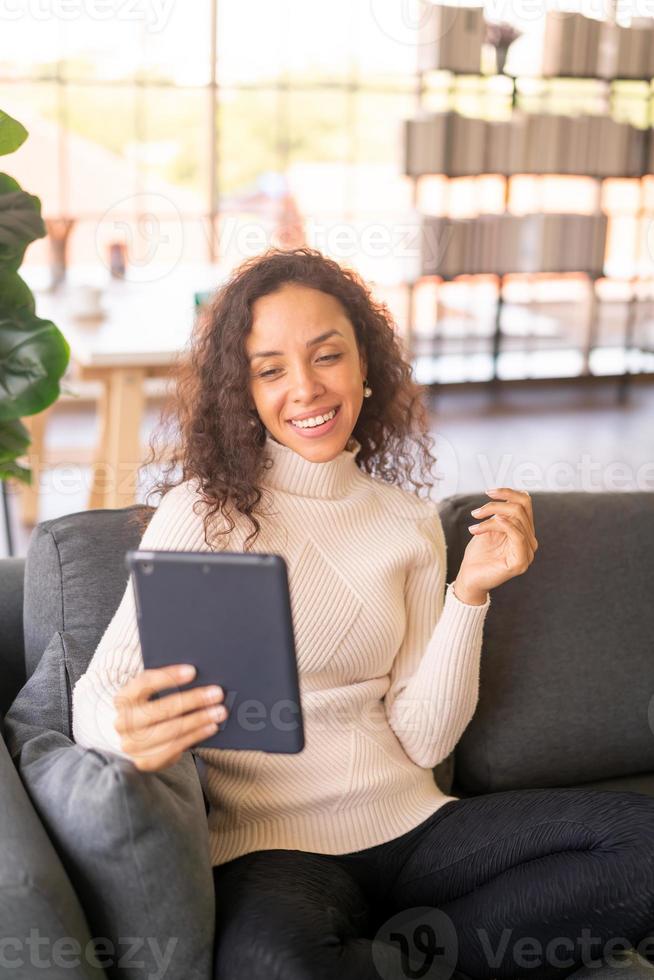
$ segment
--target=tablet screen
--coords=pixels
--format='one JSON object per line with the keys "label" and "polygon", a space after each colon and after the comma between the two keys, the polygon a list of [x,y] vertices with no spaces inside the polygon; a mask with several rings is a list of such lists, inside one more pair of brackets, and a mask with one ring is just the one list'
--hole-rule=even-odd
{"label": "tablet screen", "polygon": [[190,683],[158,693],[217,684],[223,688],[229,715],[216,732],[196,746],[287,753],[302,751],[304,738],[287,567],[280,555],[231,552],[127,551],[126,563],[132,577],[142,655],[146,669],[191,662],[198,672]]}

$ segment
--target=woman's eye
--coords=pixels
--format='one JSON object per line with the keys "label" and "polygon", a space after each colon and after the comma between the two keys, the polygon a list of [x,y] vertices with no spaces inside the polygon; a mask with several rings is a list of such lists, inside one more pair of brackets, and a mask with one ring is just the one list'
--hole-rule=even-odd
{"label": "woman's eye", "polygon": [[[334,353],[336,354],[324,355],[317,359],[320,361],[325,360],[332,360],[339,359],[342,355],[339,353]],[[258,375],[259,377],[264,378],[269,376],[275,373],[279,369],[270,369],[263,372]]]}

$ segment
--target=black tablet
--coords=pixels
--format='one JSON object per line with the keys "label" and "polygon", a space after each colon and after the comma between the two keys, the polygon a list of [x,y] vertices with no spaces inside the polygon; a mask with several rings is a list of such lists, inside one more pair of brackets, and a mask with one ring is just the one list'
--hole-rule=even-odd
{"label": "black tablet", "polygon": [[228,717],[214,734],[196,744],[200,747],[257,750],[278,753],[298,753],[305,745],[286,562],[280,555],[232,552],[135,551],[127,551],[125,560],[132,577],[144,668],[156,668],[190,662],[198,670],[191,683],[172,687],[168,691],[217,684],[223,688]]}

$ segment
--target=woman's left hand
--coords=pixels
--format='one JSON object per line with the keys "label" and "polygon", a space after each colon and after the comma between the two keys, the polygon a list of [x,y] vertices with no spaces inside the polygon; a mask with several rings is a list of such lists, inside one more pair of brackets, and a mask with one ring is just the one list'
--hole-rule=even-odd
{"label": "woman's left hand", "polygon": [[533,560],[538,544],[535,533],[531,497],[527,492],[506,488],[500,488],[486,493],[494,499],[472,511],[473,516],[487,519],[469,528],[472,538],[467,545],[456,581],[462,592],[481,594],[526,571]]}

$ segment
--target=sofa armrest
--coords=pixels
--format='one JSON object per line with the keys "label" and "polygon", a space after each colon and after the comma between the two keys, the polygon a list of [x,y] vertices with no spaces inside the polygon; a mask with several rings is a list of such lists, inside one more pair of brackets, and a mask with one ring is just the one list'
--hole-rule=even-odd
{"label": "sofa armrest", "polygon": [[0,716],[6,712],[16,695],[25,682],[26,676],[24,650],[23,617],[23,603],[25,558],[6,558],[0,560],[0,622],[2,626],[0,644],[0,666],[2,673],[2,683],[0,687]]}
{"label": "sofa armrest", "polygon": [[[3,936],[12,938],[4,956],[15,961],[19,976],[31,975],[30,965],[39,966],[31,958],[51,959],[53,969],[48,968],[48,976],[65,976],[71,980],[106,977],[104,971],[93,965],[93,958],[84,957],[83,952],[91,941],[90,931],[80,904],[62,864],[30,801],[3,739],[0,738],[0,887],[0,918]],[[58,952],[55,942],[69,940],[60,969],[56,969]],[[71,955],[71,942],[78,947],[77,965],[72,965],[75,957]],[[33,937],[48,940],[40,945],[35,944]]]}

